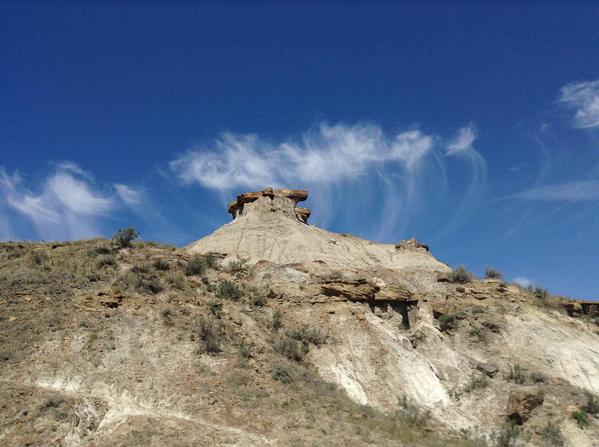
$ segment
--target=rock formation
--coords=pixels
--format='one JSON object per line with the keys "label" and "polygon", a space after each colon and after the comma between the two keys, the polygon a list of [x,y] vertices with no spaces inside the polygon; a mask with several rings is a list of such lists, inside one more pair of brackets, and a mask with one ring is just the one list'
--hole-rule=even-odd
{"label": "rock formation", "polygon": [[263,198],[270,200],[271,208],[271,212],[277,212],[289,215],[295,215],[301,222],[306,223],[312,211],[307,208],[296,208],[296,203],[307,200],[308,192],[304,190],[280,189],[274,190],[269,187],[261,191],[253,192],[249,192],[239,195],[236,200],[230,203],[228,207],[228,211],[234,219],[244,215],[244,208],[246,208],[246,214],[252,206],[245,206]]}
{"label": "rock formation", "polygon": [[252,265],[263,260],[279,264],[298,264],[311,265],[316,271],[322,269],[364,271],[366,276],[379,276],[401,286],[406,286],[412,290],[434,283],[440,275],[446,274],[451,270],[445,265],[438,261],[428,252],[428,248],[413,239],[395,244],[377,243],[346,234],[341,235],[307,224],[311,211],[306,208],[297,208],[297,203],[308,199],[308,192],[304,190],[266,188],[260,191],[241,194],[228,207],[228,211],[233,217],[233,221],[221,227],[211,234],[187,246],[186,250],[192,253],[218,253],[225,256],[225,263],[241,259]]}

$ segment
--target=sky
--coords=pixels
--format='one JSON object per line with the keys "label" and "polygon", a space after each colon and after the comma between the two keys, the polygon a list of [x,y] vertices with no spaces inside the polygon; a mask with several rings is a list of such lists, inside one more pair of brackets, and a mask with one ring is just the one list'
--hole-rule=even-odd
{"label": "sky", "polygon": [[201,238],[230,220],[225,205],[239,193],[271,187],[308,188],[313,225],[378,241],[393,242],[412,237],[430,245],[433,255],[450,266],[462,265],[481,276],[487,266],[499,269],[508,281],[545,287],[552,293],[599,300],[599,4],[595,2],[103,2],[7,2],[0,2],[0,240],[61,240],[111,236],[119,227],[134,226],[144,239],[182,245]]}

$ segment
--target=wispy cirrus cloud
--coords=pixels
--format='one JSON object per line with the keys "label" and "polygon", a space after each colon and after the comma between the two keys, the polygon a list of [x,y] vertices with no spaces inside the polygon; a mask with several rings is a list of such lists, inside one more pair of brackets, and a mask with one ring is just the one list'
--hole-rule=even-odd
{"label": "wispy cirrus cloud", "polygon": [[[318,192],[311,197],[317,211],[316,219],[329,212],[319,223],[326,225],[332,216],[342,217],[355,207],[372,209],[376,204],[380,213],[378,232],[372,229],[372,219],[369,223],[370,236],[382,239],[393,237],[403,229],[412,216],[422,210],[424,201],[440,201],[447,190],[445,158],[452,155],[464,161],[471,170],[472,178],[468,191],[480,191],[486,179],[486,163],[472,145],[477,136],[473,123],[458,130],[456,138],[450,140],[413,128],[390,134],[377,124],[367,123],[331,125],[324,123],[303,133],[299,138],[290,138],[277,142],[255,134],[223,133],[210,144],[199,145],[171,162],[170,169],[181,181],[224,193],[237,189],[258,189],[266,186],[309,187]],[[469,179],[459,178],[460,184]]]}
{"label": "wispy cirrus cloud", "polygon": [[572,83],[561,88],[558,102],[567,108],[575,111],[572,123],[573,127],[578,128],[592,128],[599,127],[599,79],[595,81]]}
{"label": "wispy cirrus cloud", "polygon": [[197,147],[170,163],[171,170],[185,183],[197,183],[205,187],[218,190],[229,190],[238,187],[260,187],[266,185],[280,186],[289,182],[333,184],[365,174],[370,168],[390,162],[396,162],[411,170],[433,147],[434,138],[418,130],[409,130],[388,138],[379,126],[370,124],[361,124],[350,126],[341,124],[333,125],[322,124],[316,129],[304,133],[299,141],[286,140],[275,144],[254,134],[244,135],[225,133],[221,135],[209,146]]}
{"label": "wispy cirrus cloud", "polygon": [[[25,180],[18,172],[10,174],[0,167],[0,200],[4,202],[7,213],[11,211],[29,220],[41,239],[66,239],[96,236],[100,234],[98,226],[101,219],[109,217],[120,205],[126,204],[134,198],[132,194],[133,189],[124,185],[115,186],[117,194],[109,187],[102,189],[96,186],[91,175],[72,162],[63,162],[56,164],[54,172],[48,175],[37,190],[30,189]],[[10,217],[4,216],[5,226],[9,225]]]}
{"label": "wispy cirrus cloud", "polygon": [[470,124],[458,130],[457,135],[453,138],[447,146],[447,151],[445,152],[449,155],[453,155],[462,153],[470,151],[474,149],[473,146],[474,141],[476,140],[478,136],[477,131],[473,123]]}
{"label": "wispy cirrus cloud", "polygon": [[527,200],[542,201],[580,202],[593,201],[599,200],[599,180],[579,180],[568,182],[534,187],[515,196],[518,198]]}
{"label": "wispy cirrus cloud", "polygon": [[123,202],[131,207],[137,206],[143,203],[145,198],[144,192],[142,189],[133,187],[125,184],[113,184],[114,187],[118,195]]}

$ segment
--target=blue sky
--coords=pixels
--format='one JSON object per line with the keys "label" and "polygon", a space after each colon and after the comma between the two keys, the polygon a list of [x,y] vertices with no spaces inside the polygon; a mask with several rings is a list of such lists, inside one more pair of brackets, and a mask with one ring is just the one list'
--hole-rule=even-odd
{"label": "blue sky", "polygon": [[428,244],[439,259],[453,266],[460,264],[481,275],[487,265],[503,270],[506,279],[543,285],[553,292],[581,298],[599,298],[599,4],[595,2],[507,2],[299,3],[55,2],[51,3],[1,2],[0,17],[0,239],[72,239],[111,234],[121,226],[136,226],[145,238],[181,245],[202,237],[230,219],[224,207],[236,194],[269,186],[308,188],[313,224],[389,243],[413,236]]}

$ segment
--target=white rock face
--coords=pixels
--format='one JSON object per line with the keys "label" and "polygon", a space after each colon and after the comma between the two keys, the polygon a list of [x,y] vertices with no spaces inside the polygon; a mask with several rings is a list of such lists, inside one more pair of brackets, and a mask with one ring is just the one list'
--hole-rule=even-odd
{"label": "white rock face", "polygon": [[295,214],[295,200],[280,194],[275,190],[272,197],[260,196],[249,203],[245,203],[240,211],[234,210],[235,217],[232,222],[221,227],[211,234],[187,246],[189,253],[220,253],[226,255],[225,262],[238,258],[247,260],[250,265],[262,260],[266,260],[279,264],[323,262],[330,268],[337,270],[390,270],[419,285],[436,281],[436,274],[450,272],[449,267],[437,260],[425,250],[409,250],[398,248],[393,244],[385,244],[368,241],[354,236],[337,234],[302,222]]}

